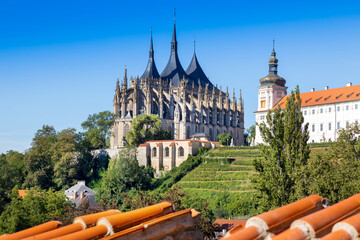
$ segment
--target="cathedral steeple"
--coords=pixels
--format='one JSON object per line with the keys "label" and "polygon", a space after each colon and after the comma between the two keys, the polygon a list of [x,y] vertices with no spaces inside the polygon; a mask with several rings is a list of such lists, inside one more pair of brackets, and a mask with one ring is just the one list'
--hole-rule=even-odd
{"label": "cathedral steeple", "polygon": [[197,59],[196,53],[195,50],[195,40],[194,42],[194,52],[193,57],[186,71],[186,73],[193,82],[201,84],[203,86],[205,86],[207,84],[210,86],[212,86],[212,84],[209,80],[208,78],[203,71]]}
{"label": "cathedral steeple", "polygon": [[177,45],[176,30],[176,20],[175,22],[176,13],[174,9],[174,21],[173,32],[171,44],[171,51],[173,52],[177,52]]}
{"label": "cathedral steeple", "polygon": [[152,35],[152,28],[151,31],[151,37],[149,54],[149,58],[147,66],[144,72],[141,77],[142,78],[156,79],[160,77],[160,76],[156,67],[156,66],[154,58],[153,42]]}
{"label": "cathedral steeple", "polygon": [[161,74],[161,78],[164,80],[169,80],[173,87],[179,87],[183,78],[188,78],[188,76],[181,65],[181,64],[178,57],[177,48],[176,32],[175,19],[175,12],[174,15],[174,25],[172,38],[171,45],[171,52],[169,60],[165,68]]}

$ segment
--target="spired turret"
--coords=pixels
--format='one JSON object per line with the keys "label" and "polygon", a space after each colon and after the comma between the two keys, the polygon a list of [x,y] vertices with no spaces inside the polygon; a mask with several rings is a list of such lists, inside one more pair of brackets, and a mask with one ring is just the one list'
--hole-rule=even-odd
{"label": "spired turret", "polygon": [[210,87],[213,85],[203,71],[197,59],[197,57],[195,51],[195,46],[194,49],[194,54],[192,59],[186,71],[187,74],[192,81],[196,84],[201,84],[204,88],[207,83]]}
{"label": "spired turret", "polygon": [[183,78],[188,78],[188,77],[181,64],[178,57],[177,49],[176,30],[175,22],[174,20],[173,37],[172,35],[171,48],[171,52],[169,60],[165,68],[161,74],[161,78],[163,79],[167,79],[173,87],[179,87]]}
{"label": "spired turret", "polygon": [[144,72],[141,77],[142,78],[156,79],[160,77],[160,76],[156,67],[155,61],[154,58],[153,42],[152,35],[152,29],[151,32],[151,38],[149,54],[149,58],[147,66]]}

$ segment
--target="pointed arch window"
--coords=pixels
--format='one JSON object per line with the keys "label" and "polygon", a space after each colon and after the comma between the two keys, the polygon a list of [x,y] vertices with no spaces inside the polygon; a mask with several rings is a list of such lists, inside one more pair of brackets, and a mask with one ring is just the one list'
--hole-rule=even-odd
{"label": "pointed arch window", "polygon": [[179,157],[183,157],[184,155],[184,148],[183,147],[179,147],[178,151],[178,155]]}
{"label": "pointed arch window", "polygon": [[167,146],[165,149],[165,157],[169,157],[169,148]]}
{"label": "pointed arch window", "polygon": [[152,156],[155,157],[157,156],[157,150],[155,146],[152,150]]}

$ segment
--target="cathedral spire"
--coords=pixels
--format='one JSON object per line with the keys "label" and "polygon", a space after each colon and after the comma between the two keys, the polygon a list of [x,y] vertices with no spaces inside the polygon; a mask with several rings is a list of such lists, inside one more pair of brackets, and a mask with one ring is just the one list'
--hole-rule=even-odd
{"label": "cathedral spire", "polygon": [[150,47],[149,54],[149,58],[154,58],[153,42],[152,33],[152,26],[151,29],[151,38]]}
{"label": "cathedral spire", "polygon": [[[181,64],[178,57],[177,48],[176,29],[176,25],[174,20],[174,25],[172,38],[171,45],[171,51],[169,60],[165,68],[161,74],[162,79],[169,81],[174,87],[179,87],[181,83],[181,80],[184,78],[188,79],[188,76],[181,65]],[[174,16],[175,18],[175,14],[174,12]]]}
{"label": "cathedral spire", "polygon": [[174,21],[173,32],[171,44],[171,50],[172,52],[176,52],[177,50],[177,45],[176,30],[176,22],[175,20],[176,16],[176,12],[174,8]]}
{"label": "cathedral spire", "polygon": [[144,72],[141,77],[142,78],[156,79],[160,77],[160,76],[156,67],[155,61],[154,58],[153,42],[152,33],[152,27],[151,30],[151,37],[149,54],[149,58],[147,66]]}

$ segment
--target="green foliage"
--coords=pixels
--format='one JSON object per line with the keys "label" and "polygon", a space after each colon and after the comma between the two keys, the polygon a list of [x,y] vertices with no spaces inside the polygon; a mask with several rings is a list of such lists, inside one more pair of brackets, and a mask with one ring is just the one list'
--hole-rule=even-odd
{"label": "green foliage", "polygon": [[74,184],[76,179],[88,181],[99,179],[99,172],[107,169],[108,157],[93,157],[90,151],[91,148],[82,134],[78,134],[75,129],[71,128],[62,130],[58,134],[53,127],[44,125],[42,129],[38,130],[33,140],[33,145],[25,155],[25,168],[27,173],[23,187],[29,187],[38,186],[43,189],[47,189],[54,187],[58,189],[67,188]]}
{"label": "green foliage", "polygon": [[139,166],[138,162],[135,158],[135,153],[136,149],[132,148],[128,148],[119,152],[119,158],[110,160],[109,167],[102,177],[99,190],[97,196],[98,199],[104,198],[108,201],[114,201],[118,204],[122,204],[123,200],[123,194],[129,191],[133,188],[137,190],[145,190],[150,189],[151,180],[153,175],[153,170],[149,168],[145,168],[144,166]]}
{"label": "green foliage", "polygon": [[219,141],[219,143],[225,146],[229,146],[233,137],[232,136],[230,133],[221,133],[223,134],[219,134],[217,137]]}
{"label": "green foliage", "polygon": [[156,191],[161,192],[165,192],[169,189],[176,183],[182,179],[185,175],[199,165],[202,161],[202,155],[193,156],[189,155],[187,160],[182,163],[181,163],[179,167],[176,167],[171,170],[168,175],[166,175],[163,179],[159,179],[159,181],[162,181],[160,185],[158,181],[154,184],[157,188]]}
{"label": "green foliage", "polygon": [[109,111],[105,111],[95,114],[89,115],[88,119],[81,124],[82,128],[86,131],[84,132],[85,138],[85,140],[89,142],[92,149],[103,149],[109,147],[108,145],[109,141],[108,140],[110,137],[110,129],[111,127],[114,123],[114,118],[113,114]]}
{"label": "green foliage", "polygon": [[129,145],[137,147],[139,144],[144,143],[149,140],[164,140],[171,139],[171,132],[161,129],[161,121],[158,115],[150,114],[151,115],[142,114],[144,115],[139,115],[135,117],[131,125],[131,129],[129,131],[126,136],[126,140]]}
{"label": "green foliage", "polygon": [[17,169],[22,173],[25,171],[24,162],[24,157],[25,155],[16,151],[10,150],[5,154],[6,160],[9,164],[13,166]]}
{"label": "green foliage", "polygon": [[260,174],[254,176],[254,180],[255,186],[258,191],[258,197],[260,205],[260,210],[267,210],[271,208],[282,206],[306,195],[306,189],[302,187],[303,184],[302,179],[309,156],[310,152],[309,146],[307,142],[309,138],[308,128],[308,124],[302,125],[304,121],[301,110],[301,101],[298,87],[291,94],[287,101],[285,110],[281,110],[278,106],[272,113],[269,111],[266,118],[266,123],[264,122],[259,125],[260,131],[265,144],[260,145],[260,151],[264,158],[259,158],[254,161],[255,170]]}
{"label": "green foliage", "polygon": [[58,136],[53,126],[44,125],[42,128],[37,131],[33,140],[32,146],[29,151],[25,156],[24,162],[27,173],[24,184],[26,187],[37,186],[43,189],[48,189],[54,185],[52,178],[54,173],[53,170],[54,164],[52,161],[53,150],[52,146],[56,143]]}
{"label": "green foliage", "polygon": [[338,202],[355,194],[360,192],[360,164],[359,157],[360,149],[359,142],[357,139],[358,134],[360,134],[360,125],[355,123],[344,129],[339,130],[339,137],[330,150],[324,153],[318,153],[309,161],[306,185],[309,186],[309,192],[319,194],[324,197],[328,198],[333,202]]}
{"label": "green foliage", "polygon": [[249,127],[250,128],[246,130],[247,134],[247,136],[245,140],[247,144],[244,145],[252,145],[250,144],[254,143],[256,132],[256,127],[257,126],[253,125]]}
{"label": "green foliage", "polygon": [[75,184],[75,179],[77,175],[77,171],[78,163],[75,151],[76,149],[76,141],[77,137],[76,130],[72,128],[73,129],[66,129],[61,131],[58,135],[58,139],[56,143],[51,147],[53,148],[52,161],[54,164],[54,182],[58,188],[68,188],[74,184]]}
{"label": "green foliage", "polygon": [[55,192],[51,190],[46,191],[39,188],[32,188],[28,193],[23,199],[17,196],[17,192],[18,188],[14,188],[13,193],[11,197],[11,203],[5,206],[5,209],[0,216],[0,234],[8,233],[12,233],[18,231],[41,224],[52,219],[57,216],[64,214],[66,207],[71,204],[66,200],[66,196],[61,192]]}
{"label": "green foliage", "polygon": [[22,178],[21,172],[14,166],[8,163],[7,158],[7,154],[1,154],[0,157],[0,213],[3,211],[5,206],[10,200],[8,196],[10,192],[11,189],[21,182]]}

